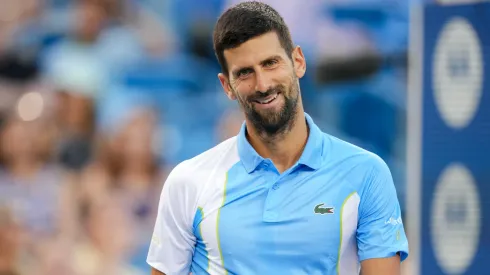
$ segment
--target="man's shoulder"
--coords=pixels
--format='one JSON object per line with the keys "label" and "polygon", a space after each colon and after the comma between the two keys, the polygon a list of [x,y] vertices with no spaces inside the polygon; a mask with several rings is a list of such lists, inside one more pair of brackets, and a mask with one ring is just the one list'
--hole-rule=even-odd
{"label": "man's shoulder", "polygon": [[232,165],[238,161],[237,141],[237,137],[232,137],[205,151],[189,159],[180,162],[171,172],[169,177],[175,178],[186,179],[188,180],[200,178],[202,181],[202,177],[209,175],[214,172],[221,170],[228,170]]}
{"label": "man's shoulder", "polygon": [[348,166],[354,166],[358,168],[362,168],[368,170],[383,170],[387,169],[387,165],[385,161],[377,154],[352,143],[343,139],[327,134],[325,134],[327,139],[329,140],[329,145],[327,153],[333,158],[332,162],[338,162]]}

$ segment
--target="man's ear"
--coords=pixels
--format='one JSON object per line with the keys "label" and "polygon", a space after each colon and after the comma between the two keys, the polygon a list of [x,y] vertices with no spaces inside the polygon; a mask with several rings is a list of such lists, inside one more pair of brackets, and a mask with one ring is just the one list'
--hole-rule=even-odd
{"label": "man's ear", "polygon": [[231,88],[228,77],[223,74],[224,73],[220,73],[219,72],[218,77],[225,93],[230,100],[236,100],[236,97],[234,93]]}
{"label": "man's ear", "polygon": [[292,58],[294,66],[295,73],[298,78],[302,78],[305,75],[306,71],[306,61],[304,55],[300,46],[298,46],[293,50],[292,54]]}

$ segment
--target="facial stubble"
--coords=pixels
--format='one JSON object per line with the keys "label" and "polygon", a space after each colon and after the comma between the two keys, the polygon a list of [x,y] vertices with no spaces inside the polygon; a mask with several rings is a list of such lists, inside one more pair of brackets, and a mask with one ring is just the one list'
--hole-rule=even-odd
{"label": "facial stubble", "polygon": [[[296,115],[297,115],[297,107],[299,99],[299,84],[297,78],[293,77],[291,83],[287,89],[285,85],[281,84],[271,88],[264,92],[257,91],[254,94],[244,98],[236,92],[236,90],[232,88],[232,89],[238,100],[239,104],[244,112],[247,119],[253,126],[258,135],[268,140],[273,140],[288,132],[293,127]],[[265,98],[269,95],[279,93],[284,99],[284,103],[278,111],[274,110],[270,110],[258,111],[255,107],[255,101]]]}

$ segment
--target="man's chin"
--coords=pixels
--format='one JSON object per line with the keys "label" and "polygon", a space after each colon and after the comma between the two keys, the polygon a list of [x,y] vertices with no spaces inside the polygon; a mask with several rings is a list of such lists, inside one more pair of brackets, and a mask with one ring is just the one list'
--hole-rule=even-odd
{"label": "man's chin", "polygon": [[269,115],[262,114],[255,118],[257,119],[252,120],[255,127],[260,132],[261,132],[270,136],[277,134],[282,131],[282,129],[286,126],[287,122],[286,124],[279,116],[279,114],[274,113],[272,114],[267,114]]}
{"label": "man's chin", "polygon": [[256,117],[258,117],[258,119],[256,120],[260,121],[260,123],[264,125],[268,125],[273,126],[279,124],[281,120],[280,117],[280,112],[276,111],[268,110],[267,111],[259,112],[258,111]]}
{"label": "man's chin", "polygon": [[263,124],[261,128],[262,128],[260,132],[266,136],[270,138],[276,137],[285,132],[286,126],[286,124],[279,124],[275,123],[277,124]]}

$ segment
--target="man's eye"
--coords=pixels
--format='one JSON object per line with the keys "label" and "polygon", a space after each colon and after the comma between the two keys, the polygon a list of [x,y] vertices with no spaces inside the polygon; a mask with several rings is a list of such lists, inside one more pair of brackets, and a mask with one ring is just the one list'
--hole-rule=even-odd
{"label": "man's eye", "polygon": [[277,64],[277,60],[273,59],[271,60],[269,60],[264,63],[264,66],[269,67],[274,65]]}
{"label": "man's eye", "polygon": [[253,71],[250,70],[242,70],[238,72],[237,75],[239,77],[244,77],[248,75]]}

